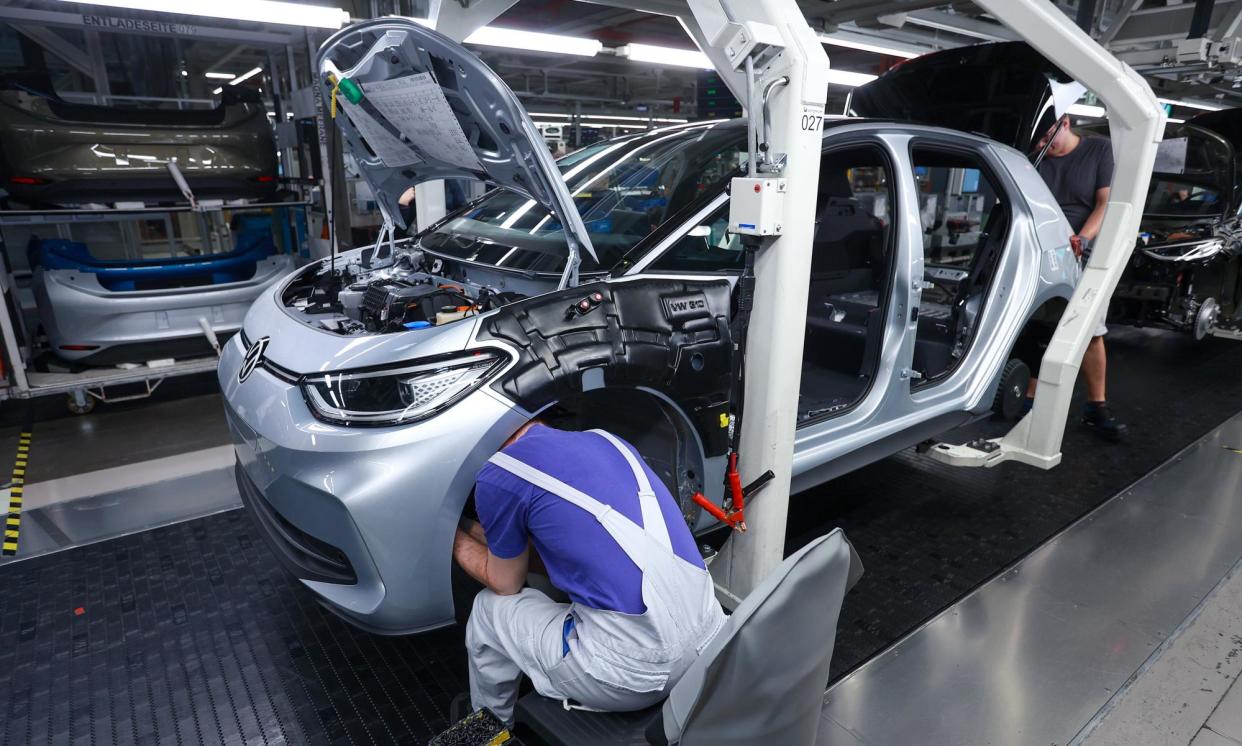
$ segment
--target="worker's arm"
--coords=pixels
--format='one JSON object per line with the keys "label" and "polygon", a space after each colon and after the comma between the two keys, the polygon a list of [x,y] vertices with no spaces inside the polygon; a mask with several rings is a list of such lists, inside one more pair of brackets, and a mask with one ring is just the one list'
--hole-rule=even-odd
{"label": "worker's arm", "polygon": [[514,558],[500,558],[491,553],[482,532],[481,526],[474,524],[469,533],[457,528],[453,550],[454,558],[469,575],[496,593],[502,595],[510,595],[518,593],[526,582],[530,553],[529,546]]}
{"label": "worker's arm", "polygon": [[1097,237],[1101,227],[1106,207],[1109,200],[1110,192],[1110,187],[1105,187],[1095,190],[1095,206],[1079,233],[1083,237],[1092,241]]}

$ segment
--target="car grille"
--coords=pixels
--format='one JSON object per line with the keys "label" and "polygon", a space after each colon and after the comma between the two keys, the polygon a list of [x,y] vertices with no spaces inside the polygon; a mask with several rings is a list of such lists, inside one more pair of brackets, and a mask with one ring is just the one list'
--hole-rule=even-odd
{"label": "car grille", "polygon": [[346,554],[336,547],[299,529],[285,518],[266,500],[238,462],[235,466],[235,475],[243,501],[280,561],[296,576],[302,579],[339,584],[353,584],[357,582],[357,576]]}

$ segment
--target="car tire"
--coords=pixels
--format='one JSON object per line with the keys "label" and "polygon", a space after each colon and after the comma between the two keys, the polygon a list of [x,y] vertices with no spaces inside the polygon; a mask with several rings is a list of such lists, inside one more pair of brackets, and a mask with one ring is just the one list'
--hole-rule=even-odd
{"label": "car tire", "polygon": [[994,414],[1001,420],[1012,421],[1019,419],[1023,413],[1024,400],[1030,377],[1029,367],[1022,361],[1016,358],[1008,361],[1001,373],[992,408]]}

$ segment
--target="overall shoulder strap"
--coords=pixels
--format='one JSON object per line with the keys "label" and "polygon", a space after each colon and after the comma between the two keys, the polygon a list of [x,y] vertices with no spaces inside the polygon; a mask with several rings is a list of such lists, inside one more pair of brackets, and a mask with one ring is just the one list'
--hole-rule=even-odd
{"label": "overall shoulder strap", "polygon": [[672,552],[671,540],[663,514],[646,472],[641,462],[628,446],[615,436],[603,430],[596,429],[589,431],[606,439],[624,457],[632,472],[637,484],[644,532],[659,544]]}
{"label": "overall shoulder strap", "polygon": [[497,452],[488,461],[493,464],[536,486],[541,488],[575,505],[592,514],[598,520],[602,520],[613,508],[604,504],[566,483],[548,474],[502,452]]}

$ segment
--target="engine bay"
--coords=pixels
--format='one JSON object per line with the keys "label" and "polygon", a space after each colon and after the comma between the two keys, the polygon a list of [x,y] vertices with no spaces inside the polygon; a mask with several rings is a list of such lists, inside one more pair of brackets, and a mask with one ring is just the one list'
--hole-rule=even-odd
{"label": "engine bay", "polygon": [[414,247],[385,248],[377,250],[370,248],[348,252],[310,265],[291,279],[281,292],[281,304],[296,318],[314,327],[345,336],[385,334],[438,326],[475,316],[521,299],[526,296],[470,282],[463,277],[449,277],[441,259],[430,259]]}

